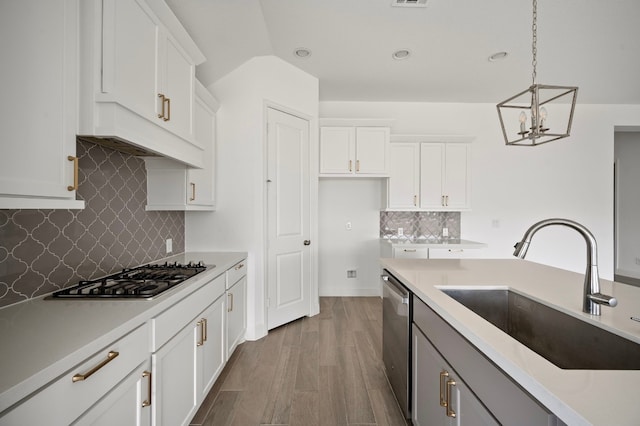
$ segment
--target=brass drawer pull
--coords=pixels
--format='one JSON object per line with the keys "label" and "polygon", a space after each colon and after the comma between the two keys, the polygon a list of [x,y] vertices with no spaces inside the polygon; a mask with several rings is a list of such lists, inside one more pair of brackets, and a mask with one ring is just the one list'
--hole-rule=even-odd
{"label": "brass drawer pull", "polygon": [[440,374],[440,400],[439,402],[441,407],[447,407],[448,399],[449,398],[445,399],[445,395],[444,388],[445,379],[450,375],[447,371],[441,371]]}
{"label": "brass drawer pull", "polygon": [[456,382],[451,379],[447,381],[447,389],[446,394],[447,404],[446,413],[447,417],[455,418],[456,416],[456,412],[450,407],[452,406],[451,399],[451,391],[452,387],[456,385]]}
{"label": "brass drawer pull", "polygon": [[78,189],[78,185],[79,163],[79,158],[75,156],[69,156],[67,157],[68,161],[72,161],[74,164],[74,172],[73,185],[67,187],[68,192],[69,191],[74,191]]}
{"label": "brass drawer pull", "polygon": [[144,371],[142,376],[143,378],[148,377],[148,398],[142,402],[142,407],[147,407],[151,405],[152,389],[152,376],[151,372],[147,371]]}
{"label": "brass drawer pull", "polygon": [[203,341],[206,342],[208,338],[208,322],[206,318],[204,318],[202,319],[203,323],[203,333],[204,333],[203,337]]}
{"label": "brass drawer pull", "polygon": [[229,302],[229,306],[228,307],[227,312],[232,312],[233,310],[233,305],[234,300],[233,293],[228,293]]}
{"label": "brass drawer pull", "polygon": [[87,372],[83,374],[77,374],[72,377],[72,382],[84,381],[118,356],[119,356],[119,352],[114,351],[110,351],[107,356],[107,358]]}
{"label": "brass drawer pull", "polygon": [[234,268],[235,270],[239,270],[245,266],[244,263],[241,263],[239,264]]}
{"label": "brass drawer pull", "polygon": [[170,121],[171,111],[171,107],[170,100],[171,102],[170,98],[166,98],[167,106],[167,115],[165,119],[164,117],[164,121]]}
{"label": "brass drawer pull", "polygon": [[166,122],[165,115],[165,103],[166,99],[164,94],[158,94],[158,96],[161,100],[161,113],[157,114],[157,117],[165,120]]}
{"label": "brass drawer pull", "polygon": [[189,200],[190,201],[195,201],[196,197],[196,184],[192,182],[190,183],[191,189],[191,196]]}
{"label": "brass drawer pull", "polygon": [[204,343],[204,322],[202,319],[196,323],[196,326],[200,328],[200,341],[197,341],[196,344],[198,346],[202,346]]}
{"label": "brass drawer pull", "polygon": [[352,172],[352,160],[349,160],[349,172]]}
{"label": "brass drawer pull", "polygon": [[356,160],[356,172],[359,172],[360,170],[360,161],[358,160]]}
{"label": "brass drawer pull", "polygon": [[417,208],[417,195],[414,195],[413,200],[414,207],[415,205]]}

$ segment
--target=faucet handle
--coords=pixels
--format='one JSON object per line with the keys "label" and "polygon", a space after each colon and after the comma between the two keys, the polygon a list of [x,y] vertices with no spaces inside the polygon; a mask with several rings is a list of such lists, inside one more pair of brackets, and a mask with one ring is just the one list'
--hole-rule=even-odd
{"label": "faucet handle", "polygon": [[587,298],[594,302],[598,304],[605,305],[612,307],[613,307],[617,306],[618,302],[616,298],[611,296],[605,295],[601,293],[593,293],[595,294],[591,294],[587,295]]}

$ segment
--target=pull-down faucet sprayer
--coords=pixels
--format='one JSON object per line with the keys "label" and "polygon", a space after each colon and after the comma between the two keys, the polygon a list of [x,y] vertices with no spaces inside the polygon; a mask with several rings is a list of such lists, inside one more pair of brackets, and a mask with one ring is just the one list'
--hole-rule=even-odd
{"label": "pull-down faucet sprayer", "polygon": [[600,288],[597,261],[597,246],[595,238],[589,230],[579,223],[567,219],[553,218],[540,221],[531,226],[525,233],[521,241],[514,246],[514,256],[524,259],[533,236],[539,229],[552,225],[562,225],[573,229],[580,233],[584,238],[587,246],[587,263],[585,275],[583,301],[583,311],[593,315],[600,315],[600,305],[604,304],[614,308],[617,304],[617,299],[600,293]]}

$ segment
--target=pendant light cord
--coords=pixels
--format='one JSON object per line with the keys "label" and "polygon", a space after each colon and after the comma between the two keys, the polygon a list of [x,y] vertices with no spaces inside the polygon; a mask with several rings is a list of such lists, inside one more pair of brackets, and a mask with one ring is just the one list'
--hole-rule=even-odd
{"label": "pendant light cord", "polygon": [[533,0],[533,12],[532,35],[533,33],[532,42],[532,65],[533,69],[532,76],[532,83],[534,86],[536,82],[537,72],[536,67],[537,69],[537,0]]}

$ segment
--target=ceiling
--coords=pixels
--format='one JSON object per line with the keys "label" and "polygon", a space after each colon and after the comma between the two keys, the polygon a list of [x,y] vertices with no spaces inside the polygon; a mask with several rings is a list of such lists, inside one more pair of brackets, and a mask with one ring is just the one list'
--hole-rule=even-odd
{"label": "ceiling", "polygon": [[[167,0],[170,6],[199,46],[208,60],[197,68],[197,77],[208,86],[254,56],[275,55],[318,78],[320,82],[320,100],[325,101],[398,101],[496,103],[528,87],[532,82],[531,48],[532,3],[527,0],[429,0],[426,8],[391,7],[392,0]],[[578,103],[640,104],[640,0],[538,0],[538,50],[537,83],[579,86]],[[392,53],[399,49],[409,49],[412,56],[403,60],[392,60]],[[294,56],[293,51],[300,47],[311,49],[312,55],[304,59]],[[502,50],[509,53],[503,61],[490,62],[487,57]]]}

